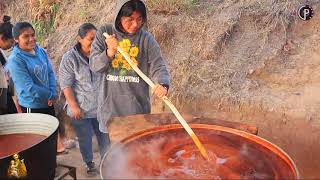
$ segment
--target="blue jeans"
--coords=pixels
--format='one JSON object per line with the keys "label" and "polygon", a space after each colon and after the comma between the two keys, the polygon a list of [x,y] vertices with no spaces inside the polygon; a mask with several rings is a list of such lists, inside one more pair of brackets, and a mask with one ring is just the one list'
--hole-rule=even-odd
{"label": "blue jeans", "polygon": [[99,124],[96,118],[89,118],[85,119],[77,120],[72,120],[71,123],[75,131],[78,138],[80,149],[80,150],[83,160],[86,164],[89,162],[93,161],[92,139],[93,132],[94,132],[96,136],[99,147],[100,157],[102,160],[104,153],[105,155],[108,145],[109,147],[110,142],[109,135],[108,133],[104,133],[99,130]]}

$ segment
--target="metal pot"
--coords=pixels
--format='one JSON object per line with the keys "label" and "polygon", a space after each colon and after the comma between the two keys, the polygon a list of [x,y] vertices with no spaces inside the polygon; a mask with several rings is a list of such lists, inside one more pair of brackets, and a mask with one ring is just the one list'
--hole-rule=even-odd
{"label": "metal pot", "polygon": [[190,137],[179,124],[172,124],[158,127],[139,132],[122,140],[121,143],[114,146],[106,153],[100,167],[101,179],[112,179],[116,178],[125,179],[141,179],[145,178],[152,179],[164,179],[168,178],[172,179],[299,179],[299,174],[298,169],[293,161],[285,152],[275,145],[268,141],[255,135],[242,131],[230,128],[213,125],[197,124],[191,124],[191,127],[204,145],[211,157],[216,160],[212,162],[205,161],[197,150]]}
{"label": "metal pot", "polygon": [[55,117],[43,114],[29,113],[2,115],[0,117],[0,179],[17,179],[21,178],[26,179],[54,179],[56,163],[57,130],[59,122]]}

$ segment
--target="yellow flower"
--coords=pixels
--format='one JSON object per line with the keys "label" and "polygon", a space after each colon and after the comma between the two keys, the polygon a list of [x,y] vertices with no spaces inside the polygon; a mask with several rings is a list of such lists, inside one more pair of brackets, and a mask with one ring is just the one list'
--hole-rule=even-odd
{"label": "yellow flower", "polygon": [[130,47],[126,47],[128,48],[122,48],[122,49],[125,53],[129,53]]}
{"label": "yellow flower", "polygon": [[126,63],[123,63],[122,67],[129,71],[130,69],[131,71],[131,65],[130,67],[129,63],[125,62]]}
{"label": "yellow flower", "polygon": [[130,40],[128,39],[123,39],[123,40],[119,42],[119,46],[124,49],[125,48],[130,48],[131,44]]}
{"label": "yellow flower", "polygon": [[112,61],[112,67],[114,68],[118,68],[119,66],[119,61],[115,59]]}
{"label": "yellow flower", "polygon": [[119,45],[124,52],[129,53],[130,47],[131,47],[131,43],[129,39],[123,39],[123,40],[119,42]]}
{"label": "yellow flower", "polygon": [[119,59],[119,63],[123,64],[128,62],[124,59],[120,60]]}
{"label": "yellow flower", "polygon": [[134,65],[138,65],[138,62],[135,57],[131,57],[131,59]]}
{"label": "yellow flower", "polygon": [[118,61],[122,61],[123,59],[123,58],[122,54],[118,53],[117,55],[116,53],[116,58]]}
{"label": "yellow flower", "polygon": [[137,57],[139,52],[139,51],[138,47],[132,47],[130,50],[129,55],[132,57]]}

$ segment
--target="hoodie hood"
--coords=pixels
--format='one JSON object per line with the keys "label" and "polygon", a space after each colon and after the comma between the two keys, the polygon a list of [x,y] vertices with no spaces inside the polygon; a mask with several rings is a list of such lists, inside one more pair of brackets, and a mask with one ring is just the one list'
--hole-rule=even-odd
{"label": "hoodie hood", "polygon": [[[124,4],[132,0],[117,0],[116,4],[116,8],[114,12],[113,26],[116,31],[120,33],[122,32],[120,31],[116,28],[116,20],[118,16],[120,11]],[[144,5],[146,10],[146,7],[145,0],[140,0]],[[146,26],[147,18],[146,16],[146,21],[142,27],[142,28]],[[146,11],[146,15],[147,17],[147,13]]]}

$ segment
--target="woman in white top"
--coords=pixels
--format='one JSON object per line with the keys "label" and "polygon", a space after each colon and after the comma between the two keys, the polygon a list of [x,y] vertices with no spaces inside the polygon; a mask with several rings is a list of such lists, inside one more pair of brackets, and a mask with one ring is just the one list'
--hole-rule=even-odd
{"label": "woman in white top", "polygon": [[5,114],[12,113],[21,112],[21,109],[17,101],[14,97],[14,90],[12,81],[9,78],[4,67],[7,61],[8,54],[7,50],[11,49],[14,44],[14,40],[12,34],[12,30],[13,26],[10,22],[11,17],[7,16],[3,16],[3,21],[0,25],[0,79],[0,114]]}

